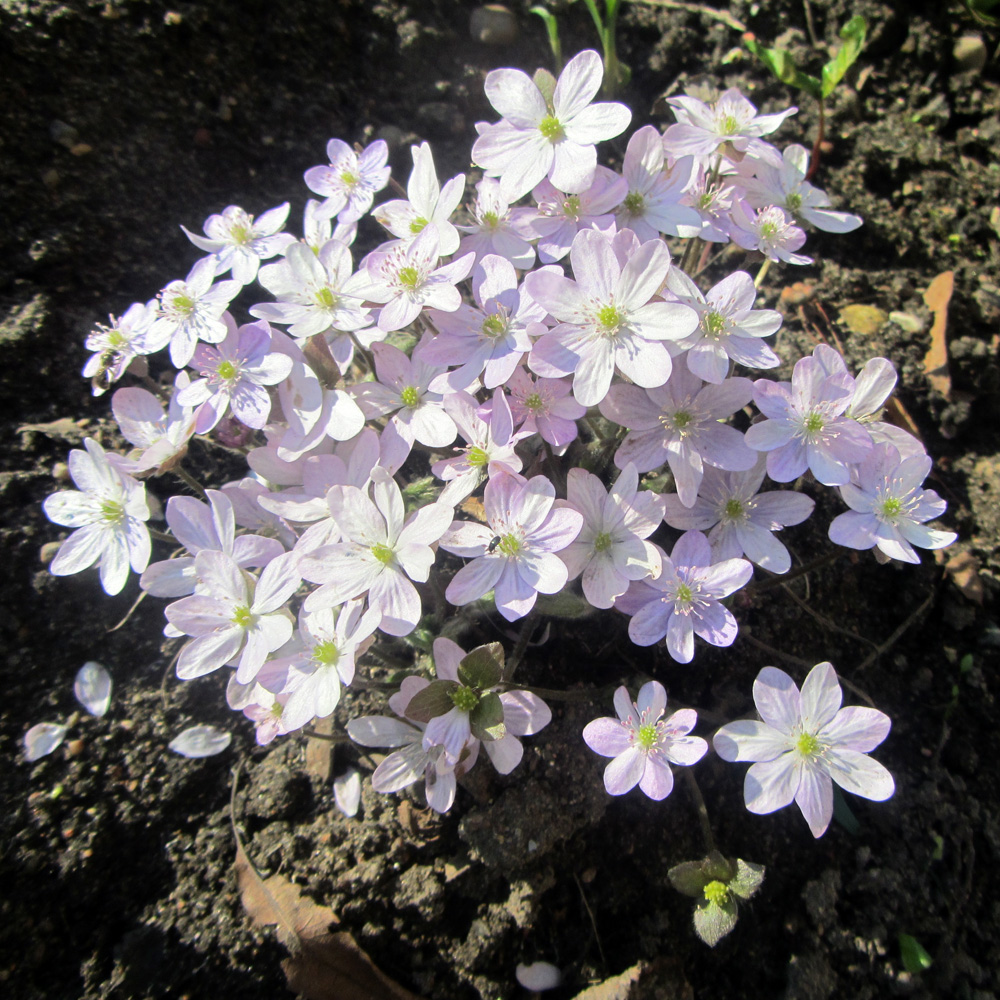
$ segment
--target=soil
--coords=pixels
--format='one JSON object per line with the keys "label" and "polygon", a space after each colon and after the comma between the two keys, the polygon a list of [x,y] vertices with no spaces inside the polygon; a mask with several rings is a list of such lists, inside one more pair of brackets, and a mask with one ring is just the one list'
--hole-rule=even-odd
{"label": "soil", "polygon": [[[0,989],[7,998],[274,997],[286,989],[275,932],[251,925],[238,895],[229,802],[235,769],[241,771],[234,809],[248,854],[264,874],[279,873],[333,912],[384,973],[427,1000],[522,997],[514,966],[542,958],[564,969],[565,983],[552,997],[946,997],[987,1000],[1000,994],[1000,813],[996,591],[1000,569],[999,328],[1000,312],[1000,81],[993,34],[970,21],[957,4],[779,0],[719,5],[758,34],[816,62],[806,14],[821,45],[855,12],[868,17],[871,37],[857,67],[833,99],[819,184],[867,222],[855,235],[810,235],[816,266],[772,270],[763,297],[787,311],[777,350],[792,361],[822,339],[841,345],[853,370],[875,355],[892,358],[900,372],[899,398],[936,462],[932,485],[950,502],[946,521],[973,570],[957,577],[928,555],[920,567],[878,566],[870,555],[844,556],[788,586],[758,590],[737,604],[741,635],[730,650],[702,647],[689,667],[628,643],[620,616],[554,623],[545,644],[529,647],[519,679],[573,691],[509,778],[474,770],[445,818],[428,811],[417,796],[376,796],[366,780],[360,817],[349,820],[334,807],[326,745],[295,738],[257,749],[251,726],[226,708],[221,676],[181,685],[171,674],[159,602],[144,600],[119,630],[138,590],[107,600],[92,573],[56,580],[42,565],[60,536],[39,503],[66,482],[65,454],[88,434],[114,441],[107,406],[79,375],[90,328],[187,272],[194,257],[182,232],[230,203],[258,213],[292,197],[294,221],[304,205],[303,170],[321,161],[327,138],[388,139],[397,176],[407,175],[410,142],[429,139],[442,177],[467,169],[474,122],[493,119],[481,86],[489,68],[550,65],[541,21],[513,2],[519,37],[505,46],[470,41],[470,4],[452,0],[314,3],[1,0],[0,420],[2,424],[0,629],[2,633]],[[767,662],[795,674],[830,659],[850,685],[848,701],[871,701],[895,720],[879,756],[897,778],[897,795],[884,805],[851,798],[849,815],[815,842],[795,810],[755,817],[742,808],[742,769],[708,758],[697,773],[722,852],[767,865],[766,881],[730,936],[711,951],[692,934],[690,901],[670,889],[667,868],[705,854],[690,788],[682,781],[664,803],[604,795],[600,763],[578,738],[585,721],[610,709],[588,690],[655,675],[676,702],[705,706],[726,719],[750,713],[749,682]],[[746,57],[733,57],[739,32],[706,14],[638,2],[623,5],[618,50],[634,72],[625,96],[635,124],[667,124],[659,98],[702,83],[740,86],[763,108],[803,105],[779,139],[811,141],[816,111]],[[955,272],[947,325],[950,389],[927,377],[931,317],[921,293],[943,271]],[[106,664],[116,682],[110,712],[100,720],[79,711],[71,693],[74,672],[90,658]],[[167,752],[166,743],[191,722],[219,724],[235,735],[225,754],[195,762]],[[839,504],[822,490],[816,517],[785,534],[798,560],[826,550],[825,528]],[[32,723],[71,720],[68,741],[49,757],[27,764],[20,741]],[[900,318],[866,334],[836,322],[844,305],[869,305]],[[583,4],[561,13],[565,52],[596,44]],[[461,636],[465,644],[509,638],[496,615],[484,615]],[[924,972],[906,971],[899,934],[915,937],[933,960]],[[979,34],[989,61],[979,69],[955,57],[959,37]],[[351,691],[343,706],[350,715],[376,705],[370,694]],[[358,759],[366,775],[371,759],[338,746],[333,772]],[[392,660],[411,663],[414,651],[401,642],[387,650]]]}

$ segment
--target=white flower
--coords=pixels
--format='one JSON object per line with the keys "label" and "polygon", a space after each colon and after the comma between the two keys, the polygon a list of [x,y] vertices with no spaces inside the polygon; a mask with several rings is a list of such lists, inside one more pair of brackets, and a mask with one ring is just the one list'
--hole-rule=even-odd
{"label": "white flower", "polygon": [[98,561],[102,586],[109,595],[120,593],[127,579],[130,567],[139,574],[146,568],[150,554],[150,538],[144,523],[149,517],[144,486],[112,465],[101,446],[92,439],[85,439],[86,451],[72,450],[69,459],[70,475],[80,491],[64,491],[48,496],[43,505],[47,517],[55,523],[77,529],[63,544],[48,568],[56,576],[78,573]]}

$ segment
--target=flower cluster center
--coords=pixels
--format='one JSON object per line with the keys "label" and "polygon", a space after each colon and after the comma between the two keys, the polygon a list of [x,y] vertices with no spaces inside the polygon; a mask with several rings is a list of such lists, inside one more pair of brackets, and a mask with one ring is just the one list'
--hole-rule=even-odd
{"label": "flower cluster center", "polygon": [[476,691],[471,688],[465,686],[461,686],[451,691],[450,696],[455,706],[462,712],[468,713],[474,710],[480,702],[480,698]]}
{"label": "flower cluster center", "polygon": [[713,880],[706,885],[703,890],[705,899],[710,903],[717,905],[721,905],[725,900],[729,891],[727,886],[722,882],[717,880]]}
{"label": "flower cluster center", "polygon": [[540,122],[538,128],[542,135],[552,143],[558,142],[565,137],[565,133],[561,124],[557,118],[551,115],[546,115]]}
{"label": "flower cluster center", "polygon": [[401,391],[400,396],[403,406],[411,408],[417,406],[420,401],[420,394],[418,389],[414,386],[406,386]]}

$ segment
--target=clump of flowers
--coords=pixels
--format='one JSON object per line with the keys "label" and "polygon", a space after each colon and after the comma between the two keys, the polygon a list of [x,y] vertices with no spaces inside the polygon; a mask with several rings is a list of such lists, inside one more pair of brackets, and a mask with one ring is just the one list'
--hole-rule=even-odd
{"label": "clump of flowers", "polygon": [[[593,103],[603,76],[597,52],[571,58],[560,76],[501,68],[488,76],[485,92],[501,120],[479,123],[471,158],[486,175],[468,195],[464,173],[441,183],[429,144],[414,146],[405,199],[374,203],[390,179],[384,142],[356,149],[336,137],[326,147],[328,163],[309,169],[301,237],[289,231],[289,203],[255,216],[230,205],[188,236],[205,254],[187,273],[90,335],[84,372],[98,393],[135,376],[113,396],[113,413],[132,450],[119,456],[91,438],[68,462],[76,488],[45,500],[49,520],[71,530],[49,568],[60,576],[98,565],[103,589],[117,595],[134,571],[144,592],[167,599],[165,636],[180,646],[175,670],[185,682],[224,668],[230,675],[227,698],[265,744],[331,716],[356,744],[388,751],[371,776],[375,791],[388,794],[421,784],[428,805],[444,814],[482,749],[500,775],[512,775],[553,711],[520,672],[538,620],[560,599],[606,618],[637,647],[659,647],[672,662],[694,671],[702,643],[726,648],[740,637],[735,596],[758,574],[786,574],[798,559],[775,534],[810,518],[822,487],[833,487],[848,508],[827,527],[833,543],[907,563],[955,538],[929,525],[946,504],[923,485],[932,464],[918,440],[879,419],[896,377],[890,359],[872,358],[855,377],[839,353],[823,343],[804,359],[782,358],[768,341],[782,325],[779,312],[757,306],[758,287],[768,266],[804,265],[809,226],[846,233],[862,223],[806,181],[803,147],[771,144],[795,108],[763,115],[736,89],[707,104],[686,95],[669,99],[677,120],[663,132],[645,125],[629,141],[622,176],[598,162],[598,145],[626,130],[632,113],[620,103]],[[831,824],[833,784],[878,802],[894,793],[891,775],[867,756],[889,732],[889,718],[875,709],[843,708],[835,671],[824,662],[797,685],[788,673],[766,666],[753,686],[761,721],[729,721],[711,741],[720,758],[751,763],[744,789],[747,809],[761,815],[796,801],[817,837]],[[677,765],[693,774],[709,747],[693,707],[668,713],[665,683],[644,676],[635,702],[622,684],[612,698],[617,715],[593,718],[582,739],[608,762],[603,784],[616,797],[636,787],[654,801],[670,795]],[[756,892],[763,869],[721,856],[710,843],[708,859],[672,870],[674,885],[696,898],[695,928],[710,945],[733,927],[736,901]],[[354,715],[353,687],[370,682],[387,636],[425,654],[388,699],[389,714]],[[204,439],[246,458],[243,478],[200,486],[183,462]],[[481,617],[522,630],[509,657],[498,641],[466,651],[452,639],[481,629]],[[370,212],[388,237],[353,261],[357,222]],[[165,500],[167,532],[157,532],[152,566],[146,488]],[[702,250],[726,246],[743,266],[724,274]],[[789,381],[761,374],[794,361]],[[170,471],[182,478],[186,494],[170,496]]]}

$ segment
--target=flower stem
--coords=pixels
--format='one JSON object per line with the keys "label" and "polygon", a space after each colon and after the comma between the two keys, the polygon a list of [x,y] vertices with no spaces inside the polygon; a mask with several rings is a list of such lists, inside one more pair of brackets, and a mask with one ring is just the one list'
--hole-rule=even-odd
{"label": "flower stem", "polygon": [[188,472],[180,466],[175,466],[171,471],[187,485],[193,490],[200,495],[202,499],[207,499],[204,487]]}
{"label": "flower stem", "polygon": [[682,769],[690,792],[694,801],[706,849],[706,853],[710,854],[716,850],[714,838],[705,802],[691,767],[686,767]]}
{"label": "flower stem", "polygon": [[503,680],[509,683],[526,650],[537,621],[538,615],[537,607],[533,606],[523,621],[515,646],[510,656],[506,659],[503,674]]}
{"label": "flower stem", "polygon": [[762,264],[754,281],[754,287],[759,289],[769,269],[771,262],[771,258],[767,257]]}

